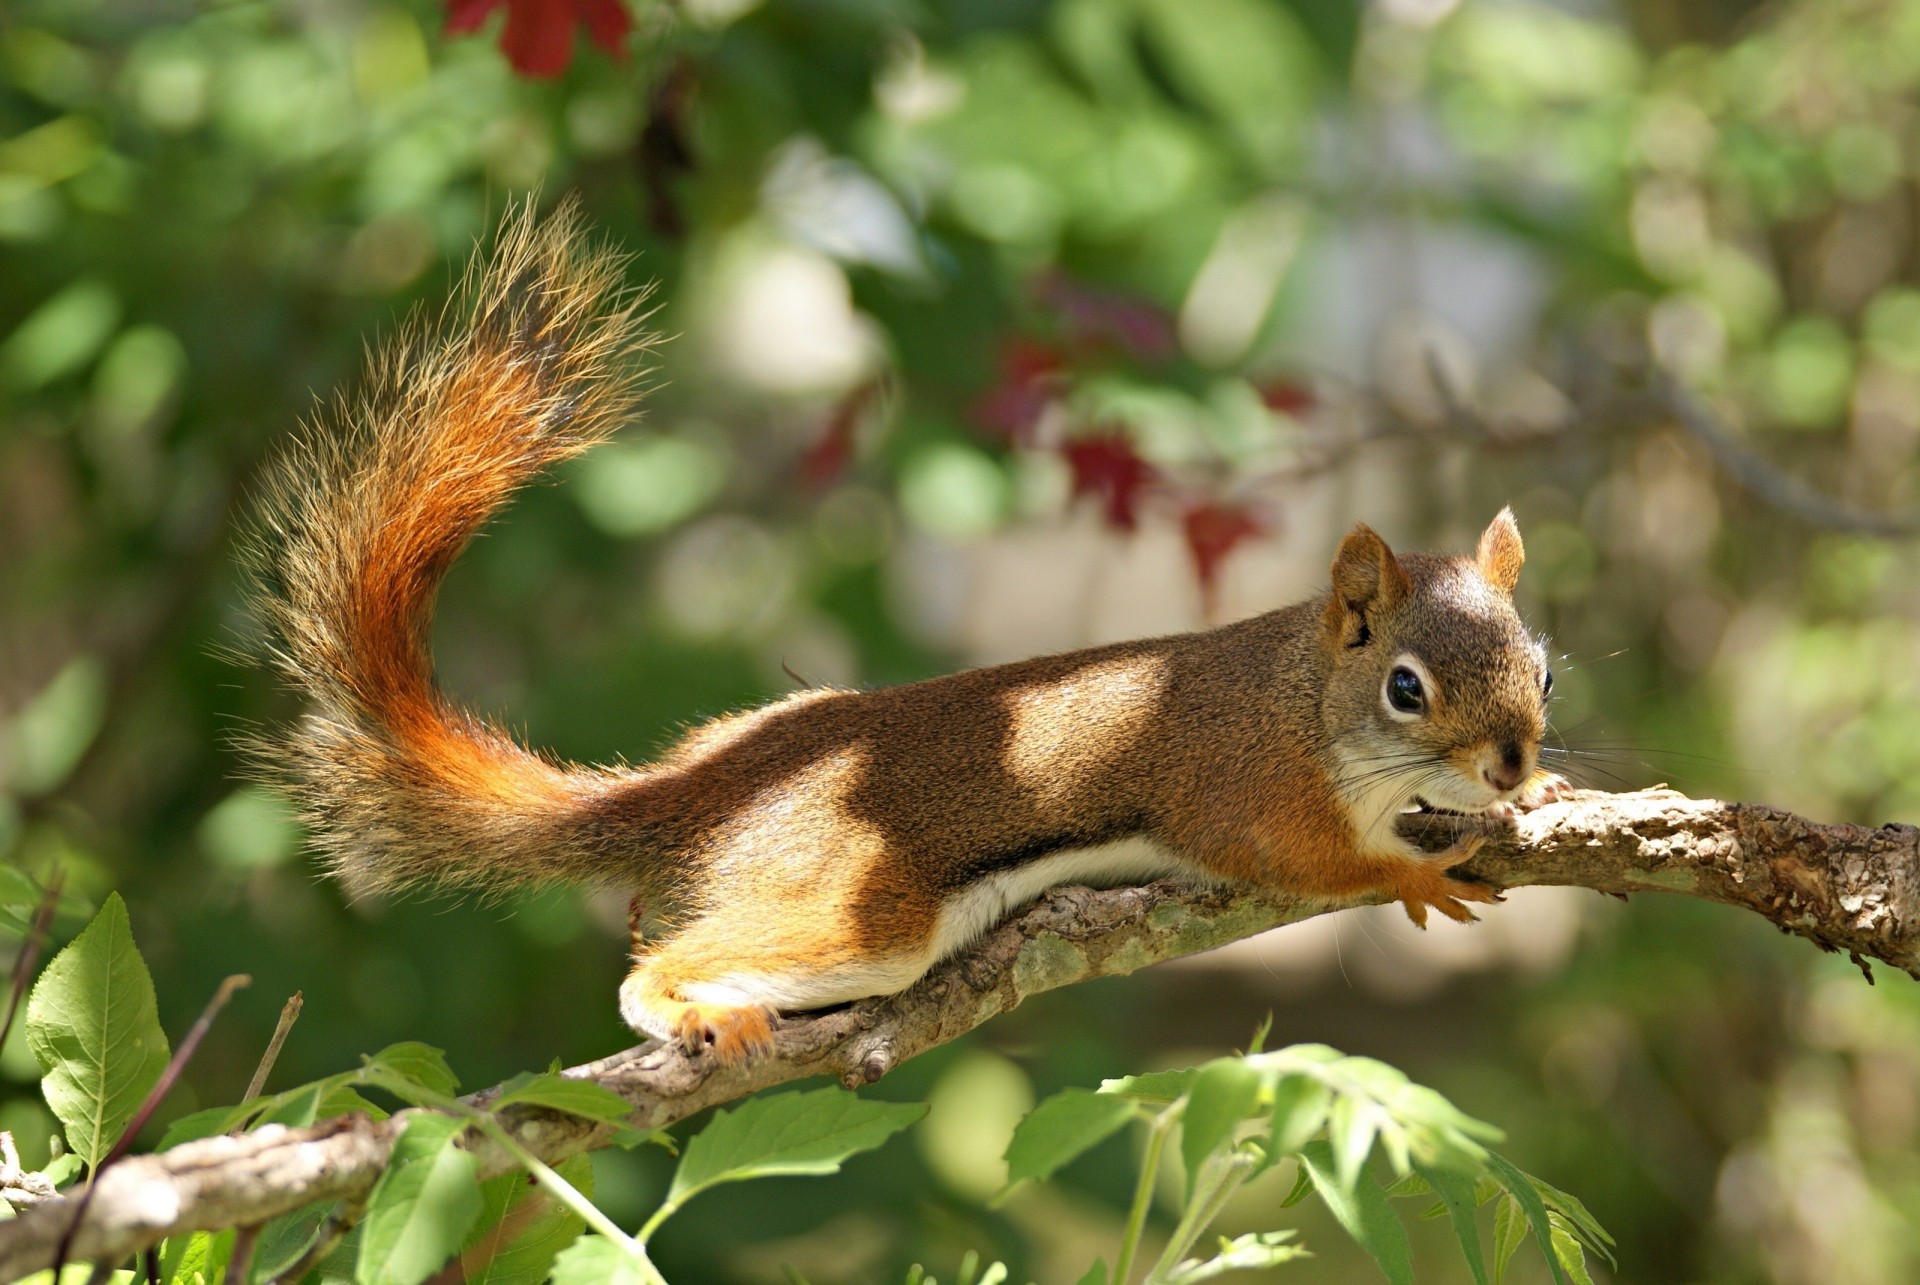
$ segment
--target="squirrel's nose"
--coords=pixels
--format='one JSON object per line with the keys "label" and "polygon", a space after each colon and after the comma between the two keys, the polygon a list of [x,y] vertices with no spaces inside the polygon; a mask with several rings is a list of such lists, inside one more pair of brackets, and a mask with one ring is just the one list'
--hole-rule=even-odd
{"label": "squirrel's nose", "polygon": [[1497,762],[1483,763],[1482,773],[1488,784],[1498,791],[1505,792],[1516,789],[1527,779],[1528,771],[1525,753],[1517,742],[1507,741],[1496,746]]}

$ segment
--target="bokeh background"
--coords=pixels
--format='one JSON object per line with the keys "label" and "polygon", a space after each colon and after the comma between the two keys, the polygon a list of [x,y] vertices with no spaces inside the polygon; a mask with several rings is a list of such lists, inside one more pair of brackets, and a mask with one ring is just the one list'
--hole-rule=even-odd
{"label": "bokeh background", "polygon": [[[231,737],[295,708],[251,663],[232,540],[261,461],[413,306],[438,306],[472,245],[518,193],[572,194],[657,289],[661,373],[644,423],[522,500],[455,568],[435,635],[445,685],[569,758],[647,757],[691,722],[809,683],[884,684],[1032,653],[1237,618],[1314,592],[1340,531],[1362,518],[1405,547],[1464,547],[1501,503],[1515,506],[1529,546],[1522,607],[1560,653],[1555,721],[1581,780],[1765,800],[1827,819],[1920,821],[1920,593],[1911,541],[1920,411],[1920,4],[1907,0],[678,0],[607,4],[564,0],[509,0],[507,21],[467,2],[461,37],[432,0],[11,0],[0,14],[0,852],[93,895],[122,890],[176,1036],[227,972],[252,972],[166,1112],[237,1098],[288,993],[307,1001],[275,1078],[293,1084],[402,1037],[443,1046],[468,1085],[621,1047],[622,907],[552,890],[493,904],[417,898],[345,905],[274,802],[237,780]],[[1197,961],[1052,995],[898,1071],[878,1092],[934,1099],[929,1122],[837,1179],[752,1184],[702,1197],[663,1234],[657,1257],[675,1281],[886,1281],[916,1259],[948,1277],[968,1246],[1040,1282],[1074,1280],[1116,1237],[1134,1141],[1118,1138],[1049,1186],[990,1210],[1005,1135],[1036,1094],[1233,1048],[1271,1010],[1278,1042],[1317,1039],[1394,1062],[1505,1129],[1518,1162],[1583,1198],[1619,1239],[1623,1281],[1881,1284],[1920,1274],[1920,1002],[1908,977],[1860,974],[1740,913],[1649,895],[1627,905],[1572,890],[1517,895],[1476,928],[1417,935],[1392,913],[1327,918]],[[1261,1184],[1228,1214],[1236,1229],[1298,1216],[1319,1258],[1273,1273],[1302,1282],[1369,1278],[1335,1228]],[[0,1123],[43,1160],[50,1126],[22,1040],[0,1052]],[[598,1195],[629,1226],[663,1190],[664,1156],[598,1156]],[[1467,1279],[1432,1227],[1415,1228],[1424,1280]]]}

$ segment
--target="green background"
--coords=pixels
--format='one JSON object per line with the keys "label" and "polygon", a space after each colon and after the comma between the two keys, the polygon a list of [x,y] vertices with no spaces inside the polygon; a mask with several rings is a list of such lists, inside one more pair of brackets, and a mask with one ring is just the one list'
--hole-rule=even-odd
{"label": "green background", "polygon": [[[510,198],[571,193],[658,292],[662,377],[643,426],[525,497],[465,556],[444,593],[435,646],[446,686],[570,759],[645,758],[691,722],[789,690],[781,670],[872,685],[934,674],[1013,644],[928,624],[982,549],[1058,527],[1121,557],[1147,540],[1175,550],[1195,505],[1249,506],[1264,530],[1224,564],[1223,611],[1279,605],[1234,572],[1268,544],[1310,568],[1357,517],[1414,546],[1462,546],[1501,503],[1513,503],[1530,546],[1521,605],[1560,656],[1558,725],[1583,780],[1781,802],[1825,820],[1920,821],[1919,598],[1911,544],[1855,529],[1847,513],[1904,513],[1920,441],[1920,4],[1842,0],[1562,6],[1442,0],[1007,0],[642,3],[624,60],[585,48],[558,81],[516,79],[491,38],[442,39],[432,4],[15,0],[0,19],[0,851],[95,897],[121,889],[175,1038],[227,972],[252,972],[162,1116],[234,1099],[291,991],[307,999],[275,1081],[311,1079],[399,1038],[443,1046],[469,1086],[619,1048],[620,910],[568,892],[344,905],[272,800],[239,782],[232,739],[297,709],[252,663],[232,541],[260,463],[412,305],[434,307]],[[897,1071],[877,1091],[935,1098],[929,1122],[834,1180],[757,1183],[702,1196],[664,1232],[656,1257],[672,1280],[887,1280],[916,1258],[948,1276],[967,1246],[1042,1281],[1071,1279],[1111,1243],[1130,1178],[1122,1138],[1005,1209],[986,1208],[1006,1130],[1036,1093],[1230,1049],[1271,1009],[1277,1043],[1316,1039],[1394,1062],[1505,1129],[1516,1161],[1583,1198],[1620,1240],[1621,1280],[1899,1283],[1920,1268],[1920,1006],[1909,978],[1860,976],[1740,913],[1650,896],[1624,906],[1580,900],[1572,949],[1396,988],[1366,970],[1166,969],[1053,994]],[[1120,432],[1154,468],[1137,535],[1101,534],[1097,506],[1072,503],[1063,440]],[[1673,413],[1671,387],[1689,388],[1787,500],[1797,477],[1853,508],[1835,515],[1743,488]],[[1,1118],[36,1164],[52,1128],[19,1037],[0,1053]],[[604,1205],[631,1227],[665,1188],[665,1157],[645,1151],[596,1161]],[[1368,1271],[1325,1219],[1301,1208],[1314,1258],[1274,1277],[1342,1282]],[[1014,442],[983,406],[1038,390],[1050,417]],[[1200,620],[1192,570],[1122,587]],[[1435,1226],[1414,1229],[1423,1279],[1466,1279]],[[1046,351],[1059,370],[1035,386],[1007,374],[1016,344]],[[1267,1226],[1283,1190],[1259,1184],[1227,1221]],[[777,303],[797,297],[839,328],[780,330]],[[1339,959],[1379,948],[1356,926]]]}

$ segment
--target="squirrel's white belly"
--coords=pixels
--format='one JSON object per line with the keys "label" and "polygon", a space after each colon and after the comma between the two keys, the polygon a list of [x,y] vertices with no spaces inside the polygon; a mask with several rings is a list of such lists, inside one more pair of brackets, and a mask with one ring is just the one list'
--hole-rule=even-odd
{"label": "squirrel's white belly", "polygon": [[946,899],[937,919],[927,967],[969,946],[1014,910],[1051,888],[1072,883],[1108,887],[1147,882],[1176,875],[1194,876],[1197,872],[1171,850],[1141,835],[1103,844],[1054,852],[1019,866],[991,873]]}
{"label": "squirrel's white belly", "polygon": [[1100,845],[1062,850],[986,876],[947,898],[938,915],[929,945],[922,952],[792,974],[734,973],[710,982],[691,983],[683,989],[691,1001],[731,1006],[760,1005],[787,1012],[803,1011],[905,990],[941,960],[971,945],[1015,909],[1057,885],[1084,884],[1107,887],[1146,882],[1171,876],[1207,877],[1170,850],[1140,835]]}

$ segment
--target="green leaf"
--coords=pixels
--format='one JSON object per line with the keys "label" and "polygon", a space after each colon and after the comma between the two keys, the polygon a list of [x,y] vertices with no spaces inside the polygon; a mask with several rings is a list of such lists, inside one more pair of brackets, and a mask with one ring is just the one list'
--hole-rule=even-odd
{"label": "green leaf", "polygon": [[1338,1177],[1343,1187],[1353,1186],[1371,1150],[1379,1119],[1376,1105],[1367,1099],[1352,1093],[1343,1093],[1334,1100],[1329,1114],[1328,1133]]}
{"label": "green leaf", "polygon": [[152,980],[134,943],[124,902],[112,893],[92,922],[50,962],[31,992],[26,1013],[26,1038],[44,1073],[43,1088],[49,1108],[61,1122],[70,1148],[93,1169],[111,1148],[169,1060],[168,1042],[159,1024]]}
{"label": "green leaf", "polygon": [[549,1279],[553,1285],[646,1285],[647,1279],[639,1265],[617,1244],[595,1233],[584,1233],[554,1259]]}
{"label": "green leaf", "polygon": [[1184,1068],[1104,1080],[1098,1092],[1125,1097],[1155,1105],[1170,1105],[1186,1093],[1199,1073],[1198,1068]]}
{"label": "green leaf", "polygon": [[1614,1245],[1614,1239],[1598,1222],[1579,1199],[1555,1187],[1534,1175],[1527,1174],[1528,1181],[1535,1189],[1550,1212],[1558,1215],[1570,1225],[1570,1230],[1581,1238],[1585,1245],[1611,1263],[1615,1262],[1610,1246]]}
{"label": "green leaf", "polygon": [[1230,1141],[1237,1128],[1256,1112],[1265,1076],[1238,1058],[1225,1058],[1203,1065],[1190,1088],[1182,1121],[1181,1152],[1186,1171],[1187,1193],[1190,1198],[1203,1163],[1219,1146]]}
{"label": "green leaf", "polygon": [[6,906],[30,912],[38,906],[44,895],[44,889],[22,870],[16,866],[0,864],[0,905]]}
{"label": "green leaf", "polygon": [[[254,1270],[250,1279],[258,1281],[270,1280],[292,1265],[314,1240],[336,1210],[329,1203],[323,1202],[289,1212],[268,1220],[260,1229],[253,1255]],[[352,1263],[354,1255],[344,1254],[339,1244],[327,1256],[332,1263]],[[220,1278],[213,1278],[207,1285],[216,1285]]]}
{"label": "green leaf", "polygon": [[1552,1228],[1547,1209],[1531,1178],[1499,1154],[1488,1153],[1487,1163],[1490,1173],[1506,1188],[1525,1216],[1534,1233],[1537,1242],[1557,1281],[1566,1282],[1566,1277],[1553,1250],[1551,1239]]}
{"label": "green leaf", "polygon": [[1273,1158],[1296,1153],[1325,1125],[1332,1095],[1320,1080],[1308,1074],[1290,1074],[1277,1079],[1273,1089],[1272,1131],[1269,1149]]}
{"label": "green leaf", "polygon": [[1555,1260],[1576,1285],[1594,1285],[1586,1266],[1584,1249],[1580,1240],[1569,1227],[1556,1219],[1551,1234],[1551,1241]]}
{"label": "green leaf", "polygon": [[1096,1259],[1086,1273],[1077,1281],[1075,1285],[1107,1285],[1108,1269],[1103,1259]]}
{"label": "green leaf", "polygon": [[420,1285],[459,1250],[467,1231],[481,1211],[481,1199],[475,1157],[455,1143],[467,1124],[454,1117],[423,1113],[411,1118],[394,1146],[389,1166],[375,1186],[365,1220],[355,1276],[358,1285]]}
{"label": "green leaf", "polygon": [[1379,1185],[1363,1172],[1350,1186],[1340,1179],[1332,1151],[1326,1142],[1313,1142],[1301,1151],[1302,1161],[1319,1196],[1347,1232],[1374,1258],[1392,1285],[1412,1285],[1411,1253],[1405,1230]]}
{"label": "green leaf", "polygon": [[602,1122],[622,1123],[633,1113],[633,1107],[613,1091],[593,1082],[550,1073],[533,1074],[523,1073],[507,1081],[500,1096],[491,1104],[494,1110],[517,1104],[535,1105]]}
{"label": "green leaf", "polygon": [[[462,1258],[466,1285],[539,1285],[546,1280],[558,1254],[576,1240],[584,1229],[583,1219],[521,1173],[507,1173],[482,1185],[485,1214],[477,1231],[470,1234]],[[592,1196],[593,1176],[591,1158],[582,1152],[555,1166],[556,1172],[585,1196]]]}
{"label": "green leaf", "polygon": [[[426,1095],[443,1098],[451,1096],[458,1090],[458,1080],[446,1063],[444,1053],[423,1043],[408,1041],[395,1044],[364,1058],[363,1077],[369,1072],[378,1073],[382,1087],[404,1098],[401,1088],[408,1085],[424,1091]],[[391,1082],[396,1079],[404,1083],[397,1085]]]}
{"label": "green leaf", "polygon": [[1473,1179],[1443,1168],[1422,1166],[1416,1163],[1415,1170],[1434,1191],[1450,1221],[1476,1285],[1489,1285],[1488,1278],[1475,1216],[1477,1207]]}
{"label": "green leaf", "polygon": [[82,1163],[78,1156],[70,1152],[64,1152],[51,1158],[41,1172],[56,1188],[62,1187],[79,1176],[82,1168]]}
{"label": "green leaf", "polygon": [[164,1151],[183,1143],[229,1132],[238,1127],[263,1106],[259,1101],[234,1106],[216,1107],[190,1113],[176,1119],[169,1124],[160,1141],[158,1149]]}
{"label": "green leaf", "polygon": [[925,1103],[891,1103],[861,1099],[849,1091],[833,1087],[805,1092],[792,1092],[752,1099],[734,1111],[723,1110],[687,1145],[666,1200],[677,1205],[695,1193],[720,1183],[770,1175],[835,1173],[843,1160],[858,1152],[874,1148],[926,1115]]}
{"label": "green leaf", "polygon": [[1020,1121],[1005,1152],[1009,1191],[1022,1180],[1045,1180],[1065,1165],[1119,1130],[1138,1115],[1139,1108],[1128,1098],[1105,1095],[1080,1088],[1069,1088],[1043,1101]]}
{"label": "green leaf", "polygon": [[1419,1173],[1407,1172],[1385,1188],[1385,1193],[1391,1199],[1407,1198],[1432,1193],[1432,1187]]}
{"label": "green leaf", "polygon": [[1220,1237],[1218,1252],[1209,1259],[1183,1261],[1164,1278],[1166,1285],[1190,1285],[1235,1271],[1261,1270],[1310,1255],[1304,1247],[1285,1243],[1296,1234],[1291,1228],[1269,1232],[1247,1234],[1231,1240]]}
{"label": "green leaf", "polygon": [[1311,1174],[1303,1161],[1297,1168],[1293,1185],[1281,1202],[1281,1208],[1290,1208],[1300,1203],[1313,1189]]}
{"label": "green leaf", "polygon": [[196,1277],[209,1285],[222,1280],[235,1238],[235,1231],[230,1229],[217,1233],[198,1231],[186,1235],[169,1237],[164,1244],[160,1258],[161,1279],[169,1285],[194,1285]]}
{"label": "green leaf", "polygon": [[323,1083],[314,1083],[290,1090],[272,1099],[266,1111],[254,1122],[255,1126],[272,1123],[298,1128],[310,1125],[315,1121],[323,1094],[329,1086]]}
{"label": "green leaf", "polygon": [[1524,1213],[1512,1196],[1503,1196],[1496,1208],[1494,1222],[1494,1246],[1495,1252],[1494,1275],[1495,1285],[1503,1281],[1507,1265],[1520,1246],[1525,1243],[1529,1230]]}
{"label": "green leaf", "polygon": [[377,1121],[387,1119],[389,1112],[368,1100],[346,1082],[329,1083],[321,1095],[315,1111],[316,1119],[327,1119],[343,1115],[358,1113]]}

